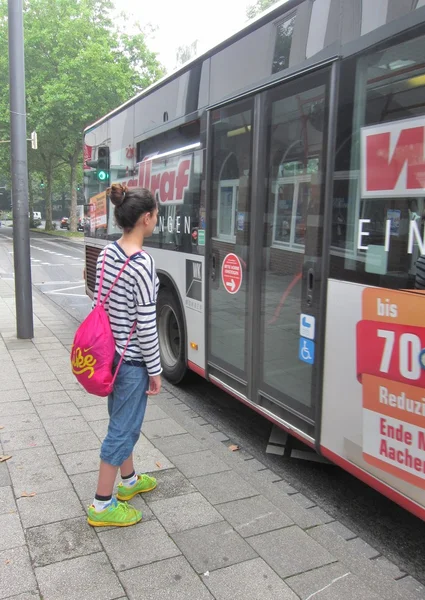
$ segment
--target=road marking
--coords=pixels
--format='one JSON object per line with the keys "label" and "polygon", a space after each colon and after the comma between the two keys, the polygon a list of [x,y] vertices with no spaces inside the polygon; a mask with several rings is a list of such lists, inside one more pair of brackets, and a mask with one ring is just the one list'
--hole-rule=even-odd
{"label": "road marking", "polygon": [[48,249],[42,248],[36,246],[30,245],[30,247],[36,250],[47,253],[53,255],[57,255],[57,252]]}
{"label": "road marking", "polygon": [[73,281],[69,280],[62,280],[60,281],[50,281],[34,284],[37,285],[62,285],[79,284],[83,284],[84,286],[84,280]]}
{"label": "road marking", "polygon": [[36,250],[38,250],[42,252],[51,253],[49,254],[53,254],[55,253],[51,250],[45,249],[46,248],[41,248],[37,246],[30,244],[30,247]]}
{"label": "road marking", "polygon": [[[84,264],[84,259],[74,256],[66,255],[43,248],[36,246],[30,245],[30,247],[36,250],[50,254],[54,256],[59,256],[76,261],[80,261],[70,265],[73,266],[81,266],[81,264]],[[40,263],[45,266],[65,266],[60,263],[51,263],[43,262],[42,263],[40,259],[36,259],[31,256],[31,261],[35,263]],[[7,251],[10,255],[14,255],[14,250]],[[32,265],[35,266],[41,266],[39,265]]]}
{"label": "road marking", "polygon": [[87,294],[83,294],[65,293],[58,293],[51,291],[53,292],[43,292],[47,295],[51,295],[68,296],[76,298],[76,297],[87,298],[88,298]]}
{"label": "road marking", "polygon": [[79,258],[79,257],[67,255],[48,249],[39,247],[39,246],[30,245],[30,247],[36,250],[47,253],[52,255],[59,256],[76,260],[83,260]]}
{"label": "road marking", "polygon": [[[37,243],[42,243],[50,244],[59,247],[63,250],[64,249],[64,245],[63,243],[59,243],[56,241],[48,240],[44,240],[43,238],[42,242],[40,241],[42,240],[37,240]],[[72,242],[76,247],[72,249],[78,252],[84,252],[84,247],[79,247],[74,243]],[[62,242],[62,238],[54,238],[54,240],[58,240]]]}
{"label": "road marking", "polygon": [[77,295],[75,294],[62,294],[62,292],[65,292],[70,290],[83,288],[85,287],[84,284],[79,284],[81,285],[76,285],[68,287],[62,288],[57,289],[59,290],[54,290],[46,292],[46,294],[50,294],[67,295]]}

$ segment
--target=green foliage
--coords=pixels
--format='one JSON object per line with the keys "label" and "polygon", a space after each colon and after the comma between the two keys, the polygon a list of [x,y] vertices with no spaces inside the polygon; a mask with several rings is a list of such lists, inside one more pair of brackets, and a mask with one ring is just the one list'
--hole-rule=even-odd
{"label": "green foliage", "polygon": [[[66,231],[58,229],[54,229],[47,231],[43,232],[44,235],[46,233],[55,236],[55,238],[59,237],[68,238],[81,238],[81,240],[84,236],[84,233],[80,232],[76,232]],[[34,232],[38,232],[39,231],[36,227],[29,229]]]}
{"label": "green foliage", "polygon": [[[131,34],[116,27],[109,16],[114,4],[109,0],[25,0],[24,21],[27,109],[27,131],[37,130],[39,150],[28,149],[30,171],[42,175],[46,185],[46,228],[51,228],[51,196],[59,181],[71,194],[71,228],[76,227],[77,182],[82,180],[81,168],[83,131],[85,127],[158,79],[165,73],[154,53],[148,49],[143,31]],[[0,140],[9,135],[8,59],[7,40],[7,0],[0,0]],[[10,149],[1,147],[7,145],[0,144],[0,179],[9,172],[8,163]],[[57,175],[66,167],[69,181],[63,182],[63,175]]]}
{"label": "green foliage", "polygon": [[252,5],[248,6],[246,13],[247,19],[251,19],[255,17],[270,7],[277,3],[278,0],[258,0]]}
{"label": "green foliage", "polygon": [[193,58],[197,55],[198,40],[195,41],[188,45],[183,45],[178,47],[176,54],[176,67],[180,66],[184,64]]}

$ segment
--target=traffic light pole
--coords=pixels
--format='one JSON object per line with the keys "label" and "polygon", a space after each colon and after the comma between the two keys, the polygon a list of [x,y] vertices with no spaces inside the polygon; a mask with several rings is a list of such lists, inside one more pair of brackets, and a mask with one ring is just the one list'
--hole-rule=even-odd
{"label": "traffic light pole", "polygon": [[27,158],[25,83],[23,20],[23,0],[8,0],[9,67],[10,93],[11,154],[12,191],[13,211],[13,236],[17,337],[23,339],[30,339],[34,336],[30,248],[28,209],[28,181]]}

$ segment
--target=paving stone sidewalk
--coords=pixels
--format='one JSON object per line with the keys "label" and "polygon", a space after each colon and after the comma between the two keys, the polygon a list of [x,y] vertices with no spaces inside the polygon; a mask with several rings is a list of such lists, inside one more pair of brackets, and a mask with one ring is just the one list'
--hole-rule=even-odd
{"label": "paving stone sidewalk", "polygon": [[425,598],[425,588],[300,493],[243,450],[229,451],[230,440],[186,406],[184,396],[166,383],[164,392],[148,405],[142,436],[134,452],[139,470],[155,474],[159,482],[158,489],[132,502],[144,512],[140,525],[122,529],[88,527],[85,515],[95,489],[100,445],[107,427],[106,400],[86,394],[76,383],[69,369],[69,350],[77,324],[35,291],[35,336],[33,341],[16,340],[13,282],[0,278],[0,453],[12,456],[0,465],[0,599],[31,600],[210,600],[416,600]]}

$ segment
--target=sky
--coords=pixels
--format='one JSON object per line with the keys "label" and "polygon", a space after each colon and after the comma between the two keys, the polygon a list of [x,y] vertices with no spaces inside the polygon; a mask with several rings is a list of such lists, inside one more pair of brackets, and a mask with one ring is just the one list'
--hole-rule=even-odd
{"label": "sky", "polygon": [[176,53],[178,46],[187,45],[198,39],[198,53],[207,49],[242,27],[246,21],[246,9],[248,5],[253,4],[255,0],[215,0],[208,2],[204,0],[152,0],[115,0],[115,5],[118,12],[124,12],[130,19],[135,17],[143,27],[150,24],[159,28],[148,41],[149,48],[158,53],[160,61],[170,73],[176,67]]}

